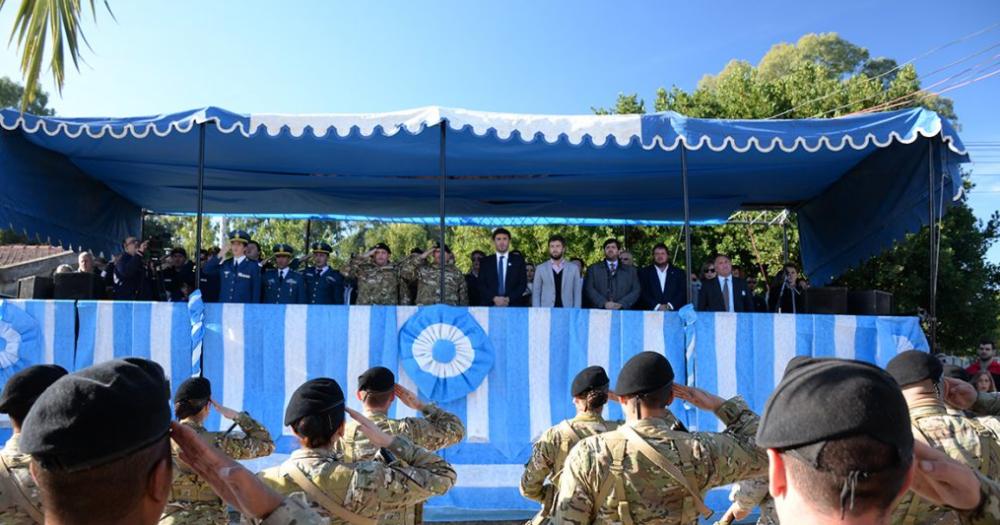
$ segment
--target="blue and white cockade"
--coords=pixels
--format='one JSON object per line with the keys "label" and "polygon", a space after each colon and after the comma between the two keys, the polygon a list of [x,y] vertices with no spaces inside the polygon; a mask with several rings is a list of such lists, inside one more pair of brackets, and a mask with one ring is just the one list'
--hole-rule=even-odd
{"label": "blue and white cockade", "polygon": [[12,302],[5,300],[0,300],[0,377],[6,379],[24,367],[26,363],[19,357],[24,353],[40,344],[40,329],[38,321]]}
{"label": "blue and white cockade", "polygon": [[440,305],[422,308],[404,324],[399,335],[399,346],[402,365],[424,395],[431,400],[442,403],[462,398],[473,391],[483,382],[493,365],[494,359],[494,350],[485,332],[467,310]]}

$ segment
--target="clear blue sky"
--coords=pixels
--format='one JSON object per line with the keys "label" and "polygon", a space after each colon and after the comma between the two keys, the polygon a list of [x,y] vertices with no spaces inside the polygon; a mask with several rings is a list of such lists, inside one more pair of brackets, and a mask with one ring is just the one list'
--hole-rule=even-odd
{"label": "clear blue sky", "polygon": [[[918,0],[885,2],[719,1],[706,2],[620,1],[466,1],[293,2],[176,0],[168,2],[109,0],[118,22],[100,10],[96,26],[90,18],[85,25],[92,48],[80,73],[70,72],[63,96],[54,95],[51,104],[60,114],[76,116],[119,116],[167,112],[214,104],[238,112],[339,112],[384,111],[428,105],[454,106],[485,110],[544,113],[587,113],[592,106],[612,104],[618,92],[639,92],[651,107],[656,88],[674,84],[690,90],[703,74],[717,72],[733,57],[756,63],[771,45],[812,32],[837,32],[873,54],[903,61],[1000,20],[1000,3],[996,0],[949,2]],[[1000,141],[1000,75],[951,92],[966,141]],[[974,167],[972,205],[982,218],[1000,207],[1000,151],[995,150]],[[1000,29],[951,47],[916,62],[918,73],[925,73],[1000,42]],[[19,78],[17,53],[13,47],[0,51],[0,73]],[[11,27],[16,0],[0,14],[0,30]],[[990,252],[991,260],[1000,262],[1000,245]],[[999,47],[971,62],[987,59],[1000,52]],[[928,78],[926,85],[948,74]],[[46,77],[45,89],[54,91]]]}

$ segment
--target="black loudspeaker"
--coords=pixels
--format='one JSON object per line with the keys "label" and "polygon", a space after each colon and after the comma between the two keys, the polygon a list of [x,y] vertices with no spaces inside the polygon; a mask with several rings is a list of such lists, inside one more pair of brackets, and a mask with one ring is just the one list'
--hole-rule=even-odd
{"label": "black loudspeaker", "polygon": [[805,295],[805,312],[812,314],[848,314],[848,289],[845,287],[814,287],[806,290]]}
{"label": "black loudspeaker", "polygon": [[100,280],[97,275],[87,272],[74,272],[70,273],[61,273],[53,275],[54,287],[54,299],[60,299],[76,300],[99,299],[103,296]]}
{"label": "black loudspeaker", "polygon": [[53,299],[53,280],[48,277],[32,276],[23,278],[18,281],[18,291],[17,295],[19,299]]}
{"label": "black loudspeaker", "polygon": [[850,291],[848,297],[848,312],[853,315],[893,315],[894,311],[893,296],[891,293],[877,290],[865,290],[861,291]]}

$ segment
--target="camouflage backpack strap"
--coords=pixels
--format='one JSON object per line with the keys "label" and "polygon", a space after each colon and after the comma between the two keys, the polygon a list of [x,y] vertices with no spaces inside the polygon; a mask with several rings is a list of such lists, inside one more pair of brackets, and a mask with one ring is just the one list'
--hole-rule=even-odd
{"label": "camouflage backpack strap", "polygon": [[44,515],[40,507],[34,504],[30,499],[19,482],[17,481],[4,456],[0,454],[0,486],[6,486],[14,501],[17,508],[26,513],[33,521],[39,525],[45,524]]}
{"label": "camouflage backpack strap", "polygon": [[352,525],[377,525],[377,520],[359,515],[351,511],[325,493],[296,465],[287,465],[283,470],[291,479],[298,486],[307,494],[310,499],[321,506],[332,515]]}
{"label": "camouflage backpack strap", "polygon": [[554,462],[558,469],[552,473],[553,484],[557,482],[569,453],[573,446],[586,437],[580,434],[573,426],[569,420],[564,420],[556,427],[560,437],[560,442],[558,454]]}
{"label": "camouflage backpack strap", "polygon": [[599,511],[604,506],[609,494],[613,496],[614,509],[623,525],[634,525],[631,513],[630,505],[627,499],[624,481],[624,468],[623,464],[626,450],[626,439],[614,439],[621,436],[617,431],[609,432],[608,446],[612,456],[612,460],[609,470],[609,475],[600,486],[592,507],[591,519],[595,522]]}
{"label": "camouflage backpack strap", "polygon": [[699,493],[693,488],[690,482],[679,468],[668,460],[644,439],[631,427],[623,424],[618,430],[636,450],[665,472],[687,491],[699,513],[707,519],[713,515],[712,511],[708,509]]}
{"label": "camouflage backpack strap", "polygon": [[990,472],[997,466],[993,463],[998,459],[992,457],[997,450],[997,436],[980,422],[974,418],[968,418],[967,420],[976,432],[979,437],[982,444],[982,454],[978,471],[986,477],[995,479],[995,475]]}

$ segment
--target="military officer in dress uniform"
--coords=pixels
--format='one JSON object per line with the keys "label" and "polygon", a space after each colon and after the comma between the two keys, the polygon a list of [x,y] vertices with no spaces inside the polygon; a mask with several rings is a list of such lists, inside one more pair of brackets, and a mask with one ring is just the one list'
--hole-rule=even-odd
{"label": "military officer in dress uniform", "polygon": [[[230,457],[237,460],[250,459],[270,455],[276,448],[266,428],[244,412],[237,412],[213,402],[210,381],[202,377],[194,377],[186,380],[179,386],[174,397],[174,412],[180,424],[190,427],[203,439],[212,444]],[[161,525],[185,524],[202,525],[225,525],[228,521],[225,505],[208,484],[178,458],[179,448],[173,445],[174,475],[169,501],[160,520]],[[209,413],[210,408],[214,408],[224,417],[239,425],[245,434],[207,431],[203,424]]]}
{"label": "military officer in dress uniform", "polygon": [[543,507],[531,522],[533,524],[547,523],[552,512],[566,458],[573,446],[584,438],[613,430],[618,427],[619,422],[605,421],[601,415],[603,409],[608,400],[610,381],[604,369],[599,366],[591,366],[578,373],[572,382],[571,391],[576,412],[576,416],[548,429],[533,446],[532,454],[526,465],[521,478],[520,491],[524,497],[542,503]]}
{"label": "military officer in dress uniform", "polygon": [[269,304],[306,304],[306,286],[305,279],[299,272],[292,270],[289,266],[295,250],[289,245],[285,244],[278,244],[273,247],[272,254],[275,268],[264,271],[263,283],[264,293],[263,302]]}
{"label": "military officer in dress uniform", "polygon": [[[410,283],[415,283],[417,288],[414,304],[419,305],[441,304],[440,295],[440,261],[446,261],[445,252],[450,253],[450,249],[446,246],[442,251],[438,242],[434,247],[420,254],[412,254],[403,261],[400,268],[400,275],[403,280]],[[465,277],[454,264],[445,262],[444,304],[468,306],[468,291]]]}
{"label": "military officer in dress uniform", "polygon": [[[317,512],[329,519],[331,524],[354,524],[375,525],[379,517],[387,513],[423,502],[435,495],[442,495],[452,487],[456,479],[455,470],[442,458],[415,445],[405,436],[388,434],[360,413],[346,408],[343,392],[334,379],[318,378],[306,382],[293,393],[285,412],[284,423],[289,426],[301,445],[282,465],[264,470],[258,476],[280,494],[304,497]],[[363,461],[348,463],[332,448],[345,432],[345,410],[357,421],[359,430],[375,448],[387,450],[388,461]]]}
{"label": "military officer in dress uniform", "polygon": [[210,275],[221,274],[219,302],[226,303],[259,303],[261,298],[261,280],[259,263],[246,257],[245,250],[247,244],[251,239],[249,234],[244,231],[238,230],[231,233],[230,238],[230,250],[233,257],[223,261],[221,251],[218,257],[211,258],[205,266],[202,273]]}
{"label": "military officer in dress uniform", "polygon": [[45,522],[38,488],[30,472],[30,456],[21,452],[19,445],[21,426],[33,404],[44,391],[58,379],[68,373],[65,369],[56,365],[36,365],[24,369],[11,376],[7,381],[0,396],[0,412],[9,416],[14,433],[0,452],[0,523],[12,525],[40,525]]}
{"label": "military officer in dress uniform", "polygon": [[171,437],[180,448],[180,458],[195,469],[226,501],[256,525],[320,525],[319,517],[301,502],[285,498],[270,489],[243,467],[202,440],[191,427],[171,422],[168,381],[158,364],[140,357],[108,361],[61,377],[40,396],[25,419],[20,442],[23,452],[31,455],[31,471],[40,489],[45,507],[46,524],[152,525],[158,523],[170,492],[172,476]]}
{"label": "military officer in dress uniform", "polygon": [[314,242],[311,246],[313,267],[303,272],[307,287],[307,304],[344,304],[344,278],[340,272],[329,267],[328,262],[332,247],[324,242]]}
{"label": "military officer in dress uniform", "polygon": [[[401,435],[406,437],[415,445],[433,452],[460,442],[464,436],[465,428],[459,417],[444,410],[434,404],[425,404],[412,392],[396,383],[394,374],[386,367],[374,367],[362,374],[358,380],[357,398],[363,403],[365,415],[384,432],[394,436]],[[372,444],[356,422],[348,421],[343,436],[334,448],[342,454],[345,462],[352,463],[376,459],[379,449]],[[422,505],[415,505],[393,511],[380,517],[378,522],[383,525],[412,525],[422,523]],[[411,409],[419,411],[424,417],[410,417],[399,419],[388,418],[388,411],[396,398]]]}
{"label": "military officer in dress uniform", "polygon": [[398,267],[390,261],[391,251],[389,246],[384,243],[379,243],[366,253],[352,258],[345,270],[345,275],[356,280],[359,290],[356,304],[363,305],[377,304],[384,305],[405,305],[410,303],[407,286],[400,280]]}
{"label": "military officer in dress uniform", "polygon": [[[560,524],[621,523],[627,524],[672,523],[691,525],[697,523],[699,514],[708,517],[711,513],[704,504],[703,495],[709,488],[766,474],[768,465],[766,454],[754,445],[753,436],[757,429],[758,418],[740,397],[727,400],[693,387],[684,387],[673,383],[673,370],[664,356],[654,352],[642,352],[630,359],[622,368],[615,391],[621,402],[627,421],[616,430],[583,439],[570,452],[559,480],[559,489],[553,521]],[[713,411],[728,426],[723,433],[696,432],[692,433],[672,430],[665,416],[674,395],[699,408]]]}

